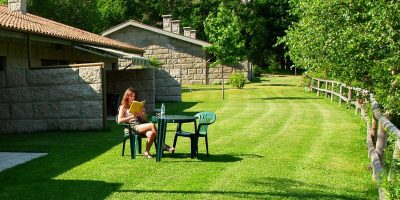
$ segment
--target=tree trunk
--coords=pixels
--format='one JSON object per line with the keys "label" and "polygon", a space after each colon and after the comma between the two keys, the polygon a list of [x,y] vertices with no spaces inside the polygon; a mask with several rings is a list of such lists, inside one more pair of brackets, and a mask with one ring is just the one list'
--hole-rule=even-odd
{"label": "tree trunk", "polygon": [[223,67],[224,67],[222,64],[222,98],[224,101],[224,72]]}

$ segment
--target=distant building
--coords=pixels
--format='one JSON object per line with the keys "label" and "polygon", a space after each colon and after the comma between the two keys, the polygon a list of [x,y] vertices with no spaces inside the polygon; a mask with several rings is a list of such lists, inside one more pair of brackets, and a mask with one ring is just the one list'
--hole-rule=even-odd
{"label": "distant building", "polygon": [[[212,59],[203,48],[211,45],[210,43],[196,39],[196,30],[193,30],[189,27],[183,27],[183,35],[180,35],[180,20],[172,20],[172,15],[163,15],[163,29],[161,29],[143,24],[134,20],[130,20],[104,31],[102,35],[107,37],[140,47],[145,49],[144,57],[154,57],[163,63],[162,69],[156,73],[156,101],[181,101],[181,95],[180,84],[212,84],[221,83],[222,75],[222,71],[221,67],[214,68],[210,67]],[[227,67],[224,68],[224,79],[228,79],[230,74],[234,71],[240,71],[247,74],[249,67],[247,61],[234,69]],[[123,62],[121,67],[128,64]]]}

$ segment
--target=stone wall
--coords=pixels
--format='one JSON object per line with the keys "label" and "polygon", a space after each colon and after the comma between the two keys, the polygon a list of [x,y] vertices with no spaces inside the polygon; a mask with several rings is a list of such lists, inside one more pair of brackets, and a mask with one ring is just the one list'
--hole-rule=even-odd
{"label": "stone wall", "polygon": [[103,110],[103,86],[102,81],[104,72],[102,63],[96,63],[92,64],[72,65],[68,68],[30,70],[18,69],[7,70],[6,84],[0,88],[0,133],[29,132],[55,130],[88,130],[104,128],[105,120]]}
{"label": "stone wall", "polygon": [[152,113],[155,108],[155,92],[154,69],[127,69],[129,70],[109,71],[106,72],[106,85],[107,97],[110,97],[107,99],[108,111],[108,115],[112,115],[115,116],[123,94],[127,88],[132,87],[138,92],[138,100],[147,100],[145,105],[147,113]]}
{"label": "stone wall", "polygon": [[[181,101],[181,84],[216,84],[221,83],[222,73],[222,67],[210,68],[210,64],[207,60],[207,56],[202,46],[170,37],[150,31],[131,26],[128,26],[109,35],[107,37],[140,47],[145,49],[144,57],[155,57],[163,63],[162,68],[167,74],[160,72],[156,73],[156,101]],[[230,74],[237,70],[243,72],[247,75],[248,63],[244,63],[234,67],[224,67],[224,76],[225,80],[228,80]]]}

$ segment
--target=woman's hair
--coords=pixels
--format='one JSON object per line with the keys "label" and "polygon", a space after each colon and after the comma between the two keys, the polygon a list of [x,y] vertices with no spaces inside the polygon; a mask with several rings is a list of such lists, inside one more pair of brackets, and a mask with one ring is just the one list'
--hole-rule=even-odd
{"label": "woman's hair", "polygon": [[124,93],[121,103],[121,105],[125,107],[126,108],[130,107],[129,106],[129,95],[130,93],[134,93],[135,95],[135,99],[134,99],[136,102],[138,94],[136,90],[134,88],[130,87],[129,88],[128,87]]}

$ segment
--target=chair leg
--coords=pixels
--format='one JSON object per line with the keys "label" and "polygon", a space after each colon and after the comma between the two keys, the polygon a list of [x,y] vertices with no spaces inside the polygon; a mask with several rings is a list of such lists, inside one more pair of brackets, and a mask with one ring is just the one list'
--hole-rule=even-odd
{"label": "chair leg", "polygon": [[197,155],[196,140],[194,137],[190,137],[191,147],[191,159],[194,159],[195,156],[198,157]]}
{"label": "chair leg", "polygon": [[[174,150],[175,149],[177,140],[178,136],[178,135],[175,134],[173,145]],[[172,152],[172,155],[174,155],[174,152],[175,150]]]}
{"label": "chair leg", "polygon": [[138,150],[139,154],[142,154],[142,139],[139,135],[137,138],[138,146]]}
{"label": "chair leg", "polygon": [[123,157],[124,155],[125,145],[126,139],[125,137],[123,140],[122,154]]}
{"label": "chair leg", "polygon": [[206,146],[207,156],[209,156],[208,143],[208,138],[206,134],[205,136],[205,140]]}

